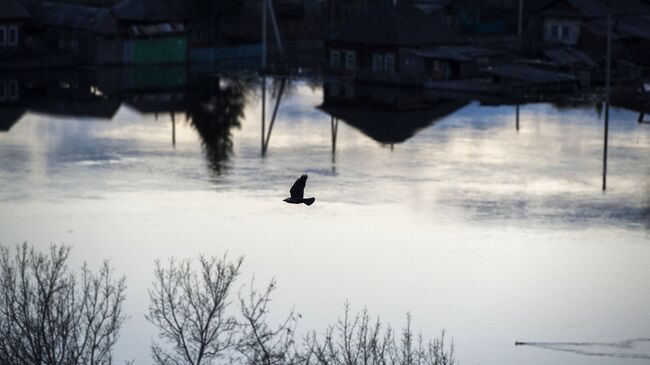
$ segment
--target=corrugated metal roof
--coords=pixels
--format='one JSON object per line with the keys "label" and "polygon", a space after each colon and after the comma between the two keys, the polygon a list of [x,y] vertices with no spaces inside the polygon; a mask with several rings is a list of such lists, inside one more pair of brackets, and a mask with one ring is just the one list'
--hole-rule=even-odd
{"label": "corrugated metal roof", "polygon": [[558,16],[567,15],[560,12],[555,12],[551,9],[555,4],[564,1],[571,5],[586,18],[594,18],[605,17],[610,15],[648,14],[650,9],[638,0],[551,0],[544,5],[540,9],[541,14],[548,16]]}
{"label": "corrugated metal roof", "polygon": [[406,51],[421,57],[426,58],[461,61],[467,61],[482,57],[494,56],[502,54],[504,53],[486,48],[473,46],[442,46],[428,49],[406,49]]}
{"label": "corrugated metal roof", "polygon": [[46,2],[29,2],[27,7],[32,16],[32,20],[35,25],[53,27],[86,30],[102,34],[114,34],[119,32],[119,27],[117,22],[108,9],[76,5]]}
{"label": "corrugated metal roof", "polygon": [[401,4],[396,6],[386,5],[379,5],[372,8],[366,13],[355,19],[330,39],[336,41],[356,43],[383,45],[404,46],[443,44],[458,44],[463,42],[462,38],[454,33],[450,29],[408,4]]}
{"label": "corrugated metal roof", "polygon": [[425,12],[427,14],[431,14],[438,11],[446,6],[450,5],[451,0],[408,0],[410,3],[412,5],[421,11]]}
{"label": "corrugated metal roof", "polygon": [[566,47],[561,48],[549,49],[543,51],[544,55],[550,60],[555,63],[562,66],[571,66],[584,65],[592,67],[596,67],[598,65],[592,59],[583,52],[579,50],[572,48]]}
{"label": "corrugated metal roof", "polygon": [[571,75],[563,73],[545,70],[525,65],[517,64],[512,64],[510,65],[506,65],[494,66],[487,69],[489,73],[500,76],[522,81],[535,84],[546,84],[572,82],[577,81],[577,78]]}
{"label": "corrugated metal roof", "polygon": [[29,18],[30,15],[24,6],[16,0],[0,0],[0,19],[22,19]]}
{"label": "corrugated metal roof", "polygon": [[185,20],[189,18],[190,12],[189,6],[187,1],[169,0],[123,0],[112,7],[112,12],[116,18],[122,21],[133,22],[146,22],[155,23],[177,21]]}
{"label": "corrugated metal roof", "polygon": [[[641,15],[637,16],[630,16],[622,18],[618,20],[614,19],[612,27],[612,34],[614,39],[637,38],[649,40],[650,38],[650,15]],[[586,25],[588,30],[594,33],[604,37],[607,35],[607,19],[596,19]]]}

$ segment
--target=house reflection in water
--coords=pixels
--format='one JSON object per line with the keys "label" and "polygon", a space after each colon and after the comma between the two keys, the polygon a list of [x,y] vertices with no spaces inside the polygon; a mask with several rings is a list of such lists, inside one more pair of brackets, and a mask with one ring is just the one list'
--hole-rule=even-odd
{"label": "house reflection in water", "polygon": [[57,117],[111,121],[123,103],[139,113],[156,115],[170,114],[172,121],[172,144],[175,143],[175,124],[181,115],[185,115],[185,120],[198,132],[209,168],[218,175],[232,153],[233,144],[231,128],[240,126],[245,103],[245,96],[249,86],[246,79],[227,79],[202,75],[190,78],[184,66],[138,66],[136,67],[63,70],[5,74],[0,72],[0,132],[8,132],[28,111]]}
{"label": "house reflection in water", "polygon": [[324,102],[318,107],[333,118],[333,124],[339,120],[358,129],[369,137],[383,145],[392,146],[405,142],[420,131],[432,125],[437,121],[467,105],[468,101],[432,97],[419,90],[363,85],[351,83],[329,82],[324,84]]}
{"label": "house reflection in water", "polygon": [[0,74],[0,132],[8,132],[15,123],[22,117],[26,110],[23,101],[20,80],[13,75],[7,74],[6,75]]}

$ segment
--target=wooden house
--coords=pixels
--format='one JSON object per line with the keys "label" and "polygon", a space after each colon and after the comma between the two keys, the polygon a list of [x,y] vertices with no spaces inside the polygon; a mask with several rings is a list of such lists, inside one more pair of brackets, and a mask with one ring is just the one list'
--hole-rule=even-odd
{"label": "wooden house", "polygon": [[83,65],[165,64],[185,63],[187,51],[184,24],[176,18],[175,8],[162,6],[167,2],[163,1],[156,6],[152,3],[136,0],[125,0],[110,8],[103,8],[44,1],[26,3],[31,16],[29,26],[34,36],[32,47],[35,51],[66,56],[71,58],[73,64]]}
{"label": "wooden house", "polygon": [[462,39],[455,34],[441,22],[436,21],[417,9],[406,3],[401,3],[396,6],[388,5],[381,5],[371,8],[364,14],[328,39],[326,43],[328,72],[332,74],[349,76],[362,81],[398,83],[402,82],[401,73],[406,65],[402,60],[401,50],[405,48],[414,48],[458,44],[462,43]]}
{"label": "wooden house", "polygon": [[70,58],[73,64],[87,65],[92,64],[121,64],[121,52],[120,31],[119,26],[108,9],[50,2],[28,2],[27,6],[31,16],[29,27],[34,40],[31,46],[35,52],[59,55],[64,55]]}
{"label": "wooden house", "polygon": [[29,13],[21,3],[16,0],[0,0],[0,58],[16,57],[25,51],[25,22],[29,17]]}
{"label": "wooden house", "polygon": [[189,17],[190,12],[186,2],[173,0],[124,0],[111,8],[111,12],[119,24],[123,32],[124,42],[124,64],[164,64],[185,63],[187,58],[187,40],[185,22]]}
{"label": "wooden house", "polygon": [[606,51],[607,19],[611,15],[612,23],[612,53],[615,60],[625,60],[640,64],[649,64],[650,50],[650,9],[638,0],[550,0],[538,9],[529,27],[541,42],[540,47],[546,49],[550,47],[566,46],[576,48],[588,55],[591,59],[601,61]]}

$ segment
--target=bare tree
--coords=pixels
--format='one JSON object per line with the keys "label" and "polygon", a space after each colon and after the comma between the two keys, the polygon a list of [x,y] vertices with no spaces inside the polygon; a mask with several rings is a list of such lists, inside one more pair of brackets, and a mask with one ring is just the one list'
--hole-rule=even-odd
{"label": "bare tree", "polygon": [[125,299],[125,278],[114,279],[112,269],[106,261],[98,272],[93,274],[84,263],[79,279],[69,270],[66,264],[70,251],[69,247],[52,245],[48,254],[38,252],[26,244],[17,246],[13,259],[9,248],[0,245],[0,364],[12,364],[91,365],[112,363],[112,350],[126,317],[122,313],[122,305]]}
{"label": "bare tree", "polygon": [[201,275],[193,271],[189,259],[179,263],[171,259],[166,268],[156,261],[156,279],[150,294],[151,302],[147,319],[159,328],[159,335],[169,344],[166,348],[154,343],[152,349],[154,360],[160,364],[208,364],[219,357],[230,363],[257,365],[436,365],[454,365],[454,346],[445,346],[444,331],[441,337],[425,342],[422,335],[414,336],[411,325],[411,317],[408,313],[406,325],[398,334],[389,326],[384,326],[378,318],[374,322],[366,309],[356,314],[351,314],[350,305],[346,303],[343,316],[320,336],[312,331],[299,346],[295,343],[295,331],[299,315],[293,310],[277,325],[269,324],[271,296],[277,285],[273,279],[264,290],[255,289],[254,279],[248,288],[242,288],[239,294],[239,317],[227,314],[231,289],[239,274],[242,258],[231,264],[224,255],[222,259],[201,257]]}
{"label": "bare tree", "polygon": [[294,335],[298,315],[292,310],[284,321],[276,327],[272,327],[268,322],[269,305],[271,300],[271,294],[275,289],[276,283],[273,279],[263,292],[258,292],[254,287],[254,281],[251,282],[249,293],[245,296],[240,293],[239,299],[242,321],[236,349],[241,356],[242,363],[270,365],[287,365],[303,363],[302,357],[295,347]]}
{"label": "bare tree", "polygon": [[239,273],[243,258],[229,263],[225,255],[221,258],[200,256],[200,269],[197,273],[192,267],[190,260],[176,262],[173,258],[169,260],[167,267],[163,267],[159,261],[156,262],[154,286],[149,292],[150,300],[149,312],[145,317],[159,329],[159,335],[169,346],[164,346],[155,342],[152,345],[152,354],[155,362],[159,364],[190,364],[194,365],[209,364],[231,346],[236,325],[236,319],[226,313],[229,292]]}
{"label": "bare tree", "polygon": [[455,365],[453,342],[449,347],[445,346],[445,334],[443,330],[441,337],[425,342],[422,335],[414,336],[411,326],[411,318],[408,313],[406,327],[402,329],[399,339],[395,338],[393,329],[389,326],[384,327],[379,319],[373,322],[366,309],[354,315],[350,314],[350,305],[346,303],[343,316],[335,325],[328,328],[322,336],[313,333],[306,337],[306,354],[302,357],[312,363],[324,365],[367,365],[372,364],[383,365],[387,364],[412,365]]}

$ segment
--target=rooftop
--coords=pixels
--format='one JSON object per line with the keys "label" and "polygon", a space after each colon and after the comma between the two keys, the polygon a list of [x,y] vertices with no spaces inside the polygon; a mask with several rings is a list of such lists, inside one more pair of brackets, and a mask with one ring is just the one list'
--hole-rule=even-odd
{"label": "rooftop", "polygon": [[352,43],[403,46],[409,46],[443,44],[458,44],[463,42],[462,38],[454,33],[441,23],[434,21],[424,13],[405,3],[401,3],[396,6],[388,5],[378,5],[370,9],[364,14],[347,25],[339,32],[329,39],[331,40]]}

